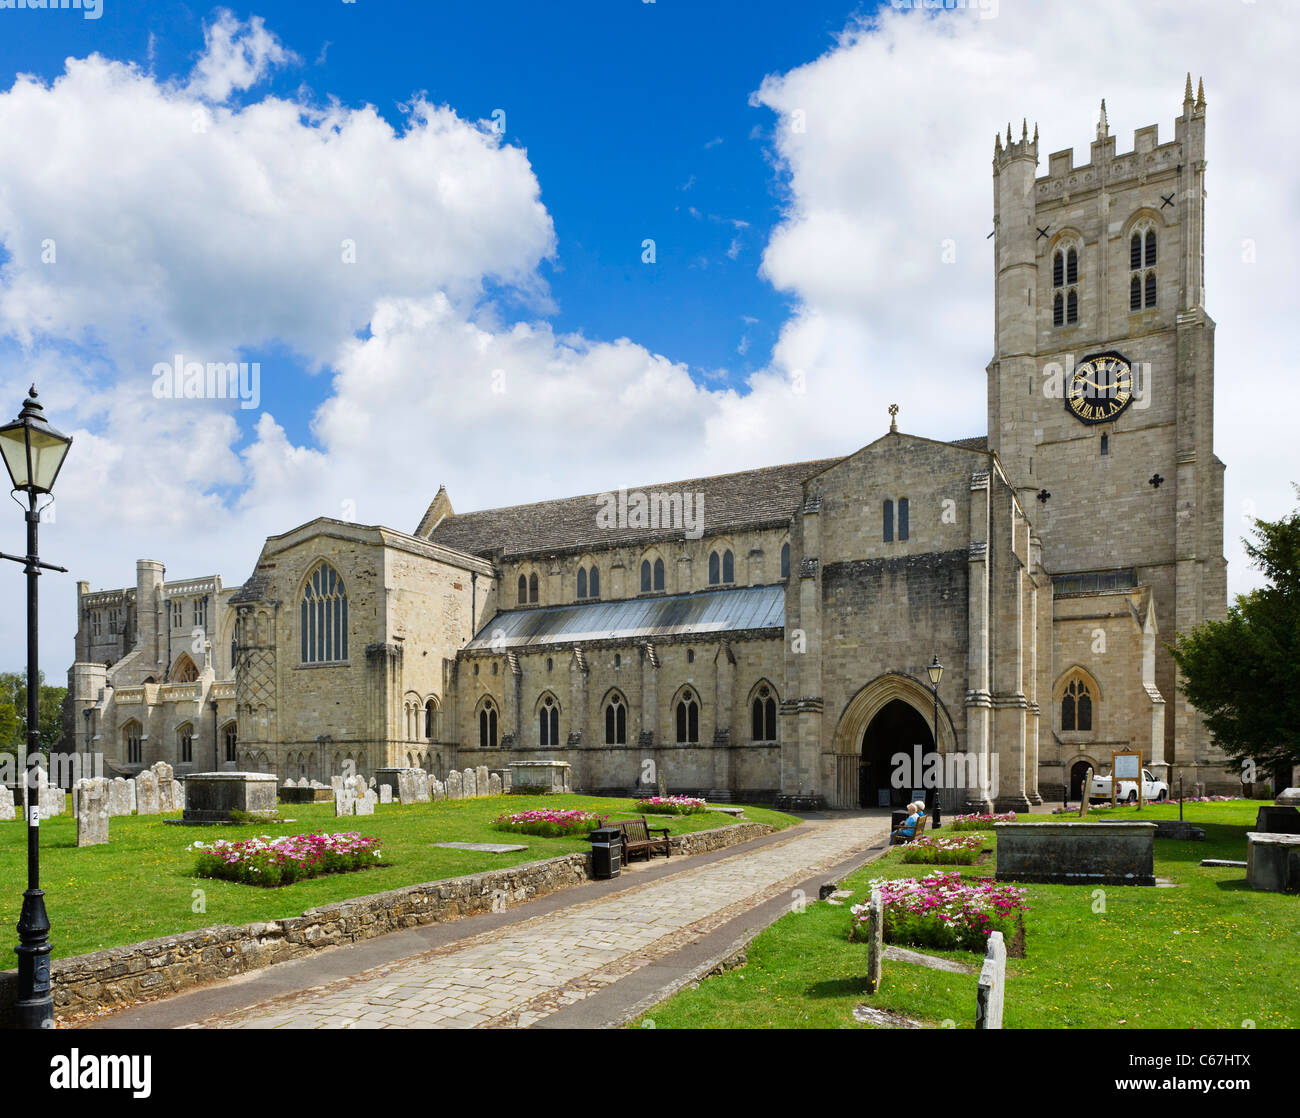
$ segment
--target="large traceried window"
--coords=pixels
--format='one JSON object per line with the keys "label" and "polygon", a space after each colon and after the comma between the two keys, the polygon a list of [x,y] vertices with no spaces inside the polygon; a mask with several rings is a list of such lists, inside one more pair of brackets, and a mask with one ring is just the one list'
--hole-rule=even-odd
{"label": "large traceried window", "polygon": [[1058,327],[1078,323],[1079,250],[1075,244],[1056,249],[1053,258],[1053,325]]}
{"label": "large traceried window", "polygon": [[1066,731],[1091,731],[1093,724],[1093,697],[1090,689],[1084,680],[1076,676],[1068,683],[1061,701],[1061,730]]}
{"label": "large traceried window", "polygon": [[676,707],[676,739],[678,744],[693,744],[699,742],[699,704],[693,692],[688,689],[682,693]]}
{"label": "large traceried window", "polygon": [[338,662],[348,659],[348,607],[344,583],[332,567],[322,562],[311,574],[304,589],[300,610],[302,663]]}
{"label": "large traceried window", "polygon": [[493,749],[497,748],[498,713],[492,700],[488,699],[483,704],[479,713],[479,737],[481,749]]}
{"label": "large traceried window", "polygon": [[1155,308],[1157,300],[1157,284],[1155,267],[1157,262],[1157,234],[1153,224],[1146,223],[1133,230],[1130,240],[1130,312]]}
{"label": "large traceried window", "polygon": [[539,720],[539,745],[544,746],[559,746],[559,708],[553,696],[547,695],[540,706],[538,714]]}
{"label": "large traceried window", "polygon": [[620,694],[614,693],[610,697],[605,709],[605,744],[626,744],[627,705]]}

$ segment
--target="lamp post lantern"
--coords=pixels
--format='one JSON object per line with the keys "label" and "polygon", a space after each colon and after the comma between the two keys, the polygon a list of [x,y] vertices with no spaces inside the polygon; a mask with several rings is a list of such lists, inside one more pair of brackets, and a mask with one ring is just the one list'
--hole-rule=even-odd
{"label": "lamp post lantern", "polygon": [[[933,745],[937,754],[939,747],[938,696],[938,687],[944,670],[936,653],[932,662],[927,668],[933,691]],[[940,814],[939,789],[935,787],[932,798],[932,812],[931,825],[932,829],[940,827]]]}
{"label": "lamp post lantern", "polygon": [[53,1000],[51,995],[49,925],[39,878],[39,804],[33,759],[39,757],[38,578],[42,570],[67,570],[38,560],[39,496],[50,494],[72,441],[47,424],[34,384],[17,420],[0,427],[0,452],[11,480],[13,493],[26,493],[27,553],[23,557],[0,554],[0,558],[23,563],[27,577],[27,736],[25,752],[20,769],[23,774],[27,820],[28,880],[17,928],[20,942],[15,951],[18,959],[19,995],[15,1008],[17,1025],[21,1028],[53,1028]]}

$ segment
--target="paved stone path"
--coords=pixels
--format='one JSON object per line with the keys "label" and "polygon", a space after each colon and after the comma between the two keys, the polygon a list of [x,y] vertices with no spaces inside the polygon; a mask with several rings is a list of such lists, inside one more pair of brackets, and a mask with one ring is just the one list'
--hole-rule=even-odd
{"label": "paved stone path", "polygon": [[809,821],[788,839],[592,901],[478,935],[338,981],[234,1011],[205,1017],[188,1028],[456,1028],[527,1027],[674,952],[724,923],[880,841],[888,829],[888,820],[859,817]]}

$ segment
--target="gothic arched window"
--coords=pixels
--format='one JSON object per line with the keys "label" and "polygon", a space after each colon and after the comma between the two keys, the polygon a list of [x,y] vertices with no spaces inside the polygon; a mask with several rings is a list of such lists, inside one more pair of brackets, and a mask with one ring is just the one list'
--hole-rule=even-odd
{"label": "gothic arched window", "polygon": [[722,558],[722,583],[729,584],[735,582],[734,561],[734,556],[732,550],[728,549],[724,551]]}
{"label": "gothic arched window", "polygon": [[237,737],[237,727],[236,723],[232,722],[226,725],[223,735],[224,743],[224,761],[232,763],[236,760]]}
{"label": "gothic arched window", "polygon": [[133,720],[127,723],[123,731],[127,756],[127,763],[134,764],[142,763],[142,742],[143,738],[141,724]]}
{"label": "gothic arched window", "polygon": [[302,663],[312,663],[345,661],[348,657],[348,603],[343,581],[330,565],[322,563],[315,568],[306,583],[300,605],[301,643]]}
{"label": "gothic arched window", "polygon": [[588,577],[586,568],[580,566],[578,570],[577,579],[577,598],[582,599],[588,598]]}
{"label": "gothic arched window", "polygon": [[883,503],[883,542],[892,542],[894,537],[894,507],[892,499],[886,499]]}
{"label": "gothic arched window", "polygon": [[437,708],[434,700],[430,699],[425,703],[424,718],[424,738],[432,740],[434,736],[434,718]]}
{"label": "gothic arched window", "polygon": [[688,690],[683,692],[676,706],[676,739],[678,744],[694,744],[699,742],[699,705],[692,691]]}
{"label": "gothic arched window", "polygon": [[1057,289],[1053,301],[1053,327],[1076,323],[1078,319],[1079,247],[1075,244],[1068,244],[1056,250],[1053,259],[1053,287]]}
{"label": "gothic arched window", "polygon": [[528,587],[529,593],[529,604],[535,604],[538,602],[538,594],[539,582],[537,573],[533,572],[529,577]]}
{"label": "gothic arched window", "polygon": [[653,587],[655,591],[661,591],[665,589],[665,564],[661,558],[656,558],[653,567]]}
{"label": "gothic arched window", "polygon": [[720,558],[717,551],[712,551],[709,557],[708,578],[709,585],[717,585],[721,580],[721,571]]}
{"label": "gothic arched window", "polygon": [[1064,322],[1064,301],[1061,294],[1057,293],[1054,299],[1053,306],[1053,326],[1061,326]]}
{"label": "gothic arched window", "polygon": [[528,598],[528,590],[527,579],[525,575],[521,574],[518,580],[518,604],[522,605],[527,604]]}
{"label": "gothic arched window", "polygon": [[479,731],[480,749],[496,749],[497,743],[498,715],[494,704],[490,699],[485,701],[479,712]]}
{"label": "gothic arched window", "polygon": [[181,763],[193,763],[193,726],[189,723],[185,723],[178,729],[179,759]]}
{"label": "gothic arched window", "polygon": [[539,744],[543,746],[559,746],[559,708],[553,697],[548,694],[539,709]]}
{"label": "gothic arched window", "polygon": [[1130,246],[1130,270],[1139,269],[1142,265],[1142,239],[1140,234],[1135,231],[1131,237]]}
{"label": "gothic arched window", "polygon": [[1157,261],[1157,237],[1153,227],[1147,231],[1145,239],[1145,256],[1144,263],[1146,267],[1153,267]]}
{"label": "gothic arched window", "polygon": [[907,498],[900,498],[897,505],[898,517],[898,539],[903,542],[909,538],[909,502]]}
{"label": "gothic arched window", "polygon": [[1057,288],[1064,286],[1064,254],[1059,250],[1054,254],[1053,267],[1053,286]]}
{"label": "gothic arched window", "polygon": [[1075,248],[1071,247],[1067,253],[1066,268],[1066,283],[1072,285],[1078,283],[1078,255]]}
{"label": "gothic arched window", "polygon": [[592,565],[589,572],[588,595],[591,599],[600,597],[599,576],[599,569],[594,565]]}
{"label": "gothic arched window", "polygon": [[752,702],[752,741],[777,741],[776,719],[777,715],[777,705],[773,694],[767,685],[763,685],[759,689]]}
{"label": "gothic arched window", "polygon": [[1092,731],[1093,698],[1088,685],[1077,676],[1068,683],[1061,701],[1061,727],[1063,731]]}
{"label": "gothic arched window", "polygon": [[626,744],[627,705],[618,693],[614,693],[610,698],[605,709],[605,744]]}
{"label": "gothic arched window", "polygon": [[790,570],[790,546],[788,542],[783,544],[781,551],[781,578],[786,580],[789,576]]}
{"label": "gothic arched window", "polygon": [[1132,232],[1130,243],[1130,312],[1155,308],[1157,300],[1156,270],[1158,237],[1154,226],[1148,219]]}

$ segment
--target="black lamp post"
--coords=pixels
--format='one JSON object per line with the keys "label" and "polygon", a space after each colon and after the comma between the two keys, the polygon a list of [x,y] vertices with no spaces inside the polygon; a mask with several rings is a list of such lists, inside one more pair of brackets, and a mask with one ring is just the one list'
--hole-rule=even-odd
{"label": "black lamp post", "polygon": [[27,554],[21,557],[0,554],[3,558],[22,563],[27,577],[28,664],[27,669],[27,742],[22,767],[26,792],[28,859],[28,882],[17,927],[20,942],[17,948],[19,982],[16,1021],[19,1028],[54,1028],[49,960],[49,923],[39,882],[39,805],[32,759],[39,756],[38,579],[42,569],[67,571],[38,559],[39,496],[50,493],[73,439],[48,426],[34,384],[17,420],[0,427],[0,451],[11,479],[13,493],[26,492]]}
{"label": "black lamp post", "polygon": [[[944,670],[936,653],[931,664],[926,668],[933,688],[934,711],[933,728],[934,740],[933,744],[937,754],[939,746],[938,697],[937,699],[938,687]],[[935,788],[932,798],[932,808],[931,829],[938,828],[941,821],[940,814],[939,789]]]}

